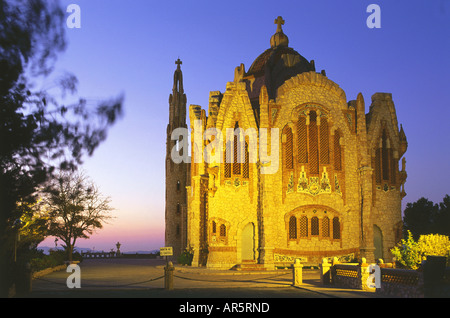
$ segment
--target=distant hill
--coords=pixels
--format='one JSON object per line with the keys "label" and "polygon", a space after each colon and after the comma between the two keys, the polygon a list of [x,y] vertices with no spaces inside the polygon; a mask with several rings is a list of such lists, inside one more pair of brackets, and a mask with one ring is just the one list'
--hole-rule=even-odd
{"label": "distant hill", "polygon": [[[45,253],[43,254],[49,254],[49,251],[52,250],[64,250],[64,248],[59,246],[55,248],[56,247],[40,246],[36,249],[41,250]],[[86,252],[91,251],[92,253],[92,249],[88,248],[81,248],[75,247],[74,250],[80,252]]]}
{"label": "distant hill", "polygon": [[[133,251],[124,251],[121,253],[126,254],[154,254],[158,252],[159,252],[159,248],[154,250],[148,251],[143,250]],[[96,250],[92,250],[91,248],[75,247],[75,251],[84,253],[87,252],[93,252],[91,253],[98,252],[102,252],[102,251]],[[44,253],[48,255],[50,250],[55,250],[55,248],[55,247],[42,246],[38,246],[38,250],[42,250]],[[63,248],[58,246],[56,249],[59,250],[63,250]],[[104,251],[105,252],[110,252],[108,251]]]}

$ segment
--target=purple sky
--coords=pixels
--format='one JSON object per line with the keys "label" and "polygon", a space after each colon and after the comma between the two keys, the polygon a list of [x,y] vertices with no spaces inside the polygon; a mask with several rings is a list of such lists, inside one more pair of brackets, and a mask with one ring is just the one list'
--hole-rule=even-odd
{"label": "purple sky", "polygon": [[[157,249],[164,246],[164,165],[166,130],[168,119],[168,98],[171,91],[176,58],[181,58],[187,104],[197,104],[207,109],[209,92],[217,90],[224,91],[227,81],[233,81],[235,67],[244,62],[246,71],[257,56],[270,47],[269,40],[276,30],[275,19],[280,14],[286,22],[283,29],[290,41],[289,45],[310,61],[314,59],[317,71],[325,69],[328,77],[345,90],[348,100],[355,99],[359,91],[364,95],[367,112],[373,94],[377,92],[392,93],[399,123],[403,125],[409,144],[406,154],[408,178],[403,206],[423,196],[437,203],[450,191],[450,126],[447,121],[450,116],[450,0],[394,1],[333,0],[305,1],[226,1],[72,0],[62,2],[63,7],[75,2],[81,9],[81,29],[67,29],[68,47],[56,64],[55,77],[65,71],[73,72],[79,79],[79,95],[95,101],[125,93],[125,117],[111,129],[107,141],[101,145],[92,158],[86,159],[84,169],[106,195],[111,197],[116,219],[86,241],[78,242],[78,246],[110,251],[119,240],[123,251]],[[381,29],[368,29],[366,7],[373,2],[381,7]],[[50,246],[54,243],[51,237],[43,243]]]}

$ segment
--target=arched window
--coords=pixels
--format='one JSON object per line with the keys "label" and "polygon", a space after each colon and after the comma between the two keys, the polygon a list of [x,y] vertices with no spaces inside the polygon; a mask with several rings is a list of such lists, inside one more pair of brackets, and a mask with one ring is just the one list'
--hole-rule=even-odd
{"label": "arched window", "polygon": [[200,206],[200,235],[200,242],[205,243],[207,239],[208,235],[208,192],[204,192],[201,199]]}
{"label": "arched window", "polygon": [[212,233],[215,234],[216,232],[216,222],[214,221],[212,221]]}
{"label": "arched window", "polygon": [[340,239],[340,222],[338,217],[334,217],[333,220],[333,239]]}
{"label": "arched window", "polygon": [[397,164],[393,157],[393,150],[391,149],[390,140],[387,133],[386,129],[383,129],[379,142],[378,146],[375,150],[375,161],[374,165],[375,175],[375,180],[377,184],[388,183],[395,184],[396,180],[396,176]]}
{"label": "arched window", "polygon": [[176,190],[179,191],[180,191],[181,187],[181,185],[180,181],[177,181]]}
{"label": "arched window", "polygon": [[322,237],[327,238],[331,237],[330,236],[330,222],[328,217],[326,215],[322,220]]}
{"label": "arched window", "polygon": [[234,138],[234,151],[233,170],[233,174],[236,175],[240,175],[241,173],[241,164],[239,160],[238,151],[239,141],[239,137],[235,135]]}
{"label": "arched window", "polygon": [[[287,124],[282,131],[282,167],[289,171],[283,175],[283,183],[288,184],[287,193],[292,193],[292,182],[289,176],[292,170],[296,170],[293,174],[296,183],[300,177],[304,180],[303,175],[307,180],[311,177],[315,178],[319,177],[319,182],[322,178],[324,172],[331,173],[338,172],[343,170],[343,153],[341,143],[344,144],[342,131],[336,130],[330,114],[323,107],[311,105],[307,105],[299,111],[297,120],[293,119],[294,125],[292,129]],[[326,181],[323,186],[331,190]],[[330,176],[327,174],[325,180]]]}
{"label": "arched window", "polygon": [[297,220],[295,216],[291,216],[289,220],[289,239],[297,239]]}
{"label": "arched window", "polygon": [[318,136],[317,115],[315,111],[310,112],[309,135],[309,168],[311,174],[319,174],[319,157]]}
{"label": "arched window", "polygon": [[397,164],[399,163],[397,162],[393,156],[393,150],[391,149],[389,149],[390,165],[390,172],[391,184],[396,184],[396,173],[398,170]]}
{"label": "arched window", "polygon": [[340,170],[342,169],[341,158],[341,145],[340,143],[341,139],[341,135],[339,131],[337,130],[336,129],[334,136],[334,146],[333,144],[334,150],[334,169],[336,170]]}
{"label": "arched window", "polygon": [[306,216],[302,216],[300,219],[300,237],[308,237],[308,218]]}
{"label": "arched window", "polygon": [[329,131],[328,122],[327,118],[323,117],[320,122],[320,164],[328,164],[330,163],[329,156]]}
{"label": "arched window", "polygon": [[250,175],[249,150],[248,142],[244,140],[244,135],[239,127],[238,121],[235,124],[233,140],[227,140],[226,147],[224,153],[224,178],[231,178],[234,176],[240,176],[248,179]]}
{"label": "arched window", "polygon": [[177,203],[176,209],[176,213],[179,214],[181,213],[181,208],[180,203]]}
{"label": "arched window", "polygon": [[231,167],[232,157],[231,155],[232,151],[231,147],[231,143],[229,140],[226,145],[224,162],[224,170],[225,178],[231,178],[231,171],[232,171]]}
{"label": "arched window", "polygon": [[245,142],[245,161],[243,165],[243,178],[249,178],[249,155],[248,144],[249,143]]}
{"label": "arched window", "polygon": [[284,148],[284,152],[283,150],[284,156],[284,164],[286,169],[292,169],[294,168],[293,161],[293,137],[292,130],[290,127],[286,126],[283,131],[283,135],[284,135],[286,139],[283,146]]}
{"label": "arched window", "polygon": [[311,235],[315,235],[318,236],[319,234],[319,221],[318,217],[315,216],[311,218]]}
{"label": "arched window", "polygon": [[381,174],[382,176],[381,169],[381,148],[377,148],[376,150],[375,148],[375,179],[377,184],[381,184]]}
{"label": "arched window", "polygon": [[221,237],[225,237],[226,235],[226,228],[225,224],[221,224],[220,227],[220,235]]}
{"label": "arched window", "polygon": [[382,172],[383,180],[389,180],[389,153],[388,148],[390,148],[389,145],[389,141],[387,137],[386,130],[383,130],[381,144],[382,142],[381,156],[382,168]]}
{"label": "arched window", "polygon": [[298,162],[301,163],[307,163],[308,161],[307,137],[307,133],[306,118],[300,115],[297,124],[297,142]]}
{"label": "arched window", "polygon": [[[341,219],[337,216],[331,217],[327,210],[317,209],[315,207],[302,212],[297,211],[286,216],[285,220],[286,224],[287,237],[288,241],[298,240],[297,243],[300,243],[302,239],[310,239],[312,238],[322,240],[341,240]],[[307,215],[311,213],[310,217]]]}

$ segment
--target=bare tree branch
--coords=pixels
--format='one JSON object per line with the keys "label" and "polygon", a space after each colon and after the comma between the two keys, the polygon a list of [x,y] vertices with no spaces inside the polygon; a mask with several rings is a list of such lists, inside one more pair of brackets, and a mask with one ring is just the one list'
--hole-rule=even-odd
{"label": "bare tree branch", "polygon": [[78,238],[87,239],[93,234],[96,229],[101,229],[103,225],[113,218],[110,212],[114,209],[110,206],[111,198],[103,196],[96,185],[87,177],[83,173],[75,172],[73,173],[61,172],[57,178],[50,182],[45,191],[45,200],[49,210],[50,220],[48,235],[60,238],[66,245],[66,248],[70,262],[73,250]]}

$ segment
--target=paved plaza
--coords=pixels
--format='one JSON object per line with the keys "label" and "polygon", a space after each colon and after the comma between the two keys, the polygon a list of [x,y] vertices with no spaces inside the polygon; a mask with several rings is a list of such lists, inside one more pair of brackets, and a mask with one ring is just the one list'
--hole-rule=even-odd
{"label": "paved plaza", "polygon": [[175,266],[174,277],[174,290],[168,290],[164,289],[164,271],[165,261],[152,259],[87,259],[80,263],[81,275],[81,288],[68,289],[66,281],[70,274],[64,270],[51,273],[38,279],[33,280],[32,293],[26,297],[33,298],[193,298],[337,298],[366,298],[375,297],[374,293],[355,290],[320,286],[320,275],[318,269],[303,269],[303,285],[296,287],[292,286],[292,270],[284,270],[249,272],[229,270],[225,271],[209,270],[205,268],[195,268],[183,266]]}

